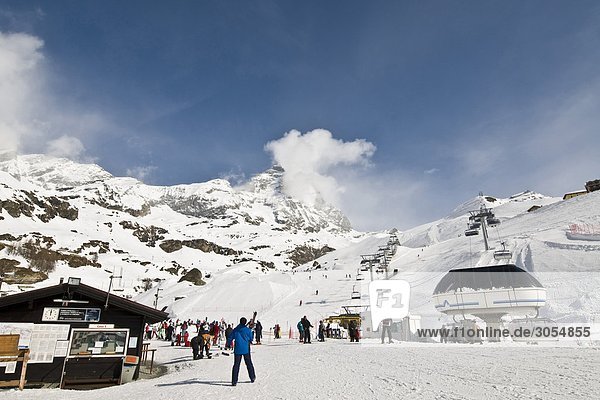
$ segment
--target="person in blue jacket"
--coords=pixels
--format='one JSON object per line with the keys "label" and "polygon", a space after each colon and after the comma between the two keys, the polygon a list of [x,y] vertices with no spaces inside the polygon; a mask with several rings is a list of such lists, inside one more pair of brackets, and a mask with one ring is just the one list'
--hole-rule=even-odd
{"label": "person in blue jacket", "polygon": [[[232,371],[232,386],[236,386],[238,379],[242,356],[246,365],[251,382],[254,382],[256,378],[253,364],[251,359],[250,348],[250,344],[253,339],[253,333],[251,329],[246,326],[247,322],[247,318],[243,317],[240,320],[240,324],[231,332],[230,341],[234,341],[234,363]],[[228,346],[232,346],[230,342]]]}

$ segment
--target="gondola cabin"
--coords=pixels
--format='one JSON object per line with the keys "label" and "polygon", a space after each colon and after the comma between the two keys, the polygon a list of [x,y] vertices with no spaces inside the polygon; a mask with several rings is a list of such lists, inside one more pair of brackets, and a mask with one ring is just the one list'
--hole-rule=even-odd
{"label": "gondola cabin", "polygon": [[545,305],[546,297],[546,290],[538,280],[528,272],[512,264],[467,268],[450,270],[440,281],[434,290],[433,299],[436,310],[448,315],[457,316],[473,315],[482,319],[498,321],[505,315],[522,316],[533,314],[537,315],[540,308]]}

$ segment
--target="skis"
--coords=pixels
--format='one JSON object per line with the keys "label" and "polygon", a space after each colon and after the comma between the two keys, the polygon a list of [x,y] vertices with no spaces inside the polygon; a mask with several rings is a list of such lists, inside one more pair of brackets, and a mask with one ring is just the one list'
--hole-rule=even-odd
{"label": "skis", "polygon": [[211,359],[217,356],[219,356],[218,352],[217,354],[216,352],[215,354],[210,356],[210,357],[205,356],[203,357],[199,357],[194,360],[196,360]]}
{"label": "skis", "polygon": [[252,318],[248,325],[249,325],[250,328],[253,328],[254,325],[256,320],[257,312],[255,311],[254,310]]}

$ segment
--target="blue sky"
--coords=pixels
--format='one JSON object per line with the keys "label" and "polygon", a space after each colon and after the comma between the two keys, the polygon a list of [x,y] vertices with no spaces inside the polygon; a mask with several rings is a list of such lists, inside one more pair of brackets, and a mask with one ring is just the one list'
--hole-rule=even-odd
{"label": "blue sky", "polygon": [[[600,85],[600,5],[595,1],[327,1],[187,1],[165,2],[139,1],[0,1],[0,26],[3,34],[24,33],[44,42],[34,50],[42,55],[40,91],[44,94],[30,103],[43,104],[34,119],[48,141],[65,134],[78,138],[85,148],[85,155],[116,175],[139,174],[150,184],[194,183],[221,176],[248,177],[269,167],[273,157],[263,147],[293,129],[304,133],[320,127],[333,133],[333,138],[349,142],[363,138],[378,148],[362,162],[326,170],[344,190],[338,204],[360,229],[385,228],[391,223],[403,229],[443,216],[459,203],[481,192],[504,197],[529,188],[552,196],[583,187],[586,180],[600,178],[599,136]],[[39,134],[21,138],[21,152],[45,151]]]}

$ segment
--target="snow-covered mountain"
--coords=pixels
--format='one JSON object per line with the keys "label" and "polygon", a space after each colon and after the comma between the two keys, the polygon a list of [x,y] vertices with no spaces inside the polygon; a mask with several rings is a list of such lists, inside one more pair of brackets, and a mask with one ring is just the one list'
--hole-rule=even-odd
{"label": "snow-covered mountain", "polygon": [[[360,290],[365,281],[355,280],[362,254],[374,253],[389,239],[389,232],[362,233],[352,230],[348,221],[340,211],[322,202],[310,207],[283,194],[281,168],[274,167],[254,177],[242,187],[232,187],[226,180],[214,180],[203,183],[165,187],[146,185],[134,179],[113,177],[99,167],[43,156],[21,156],[0,163],[0,270],[15,273],[7,277],[3,290],[15,291],[57,283],[60,277],[79,276],[87,283],[106,289],[112,274],[121,276],[113,286],[144,304],[153,304],[159,288],[158,307],[167,309],[173,316],[196,318],[234,318],[257,309],[267,324],[293,320],[303,314],[314,320],[338,312],[343,305],[359,305],[367,299],[351,299],[351,293]],[[412,283],[411,313],[422,315],[425,325],[442,317],[432,305],[431,293],[439,280],[452,268],[497,264],[492,254],[502,240],[512,253],[511,262],[534,273],[549,292],[544,315],[562,321],[600,320],[600,243],[574,239],[566,233],[572,224],[600,228],[600,191],[564,201],[528,191],[504,199],[486,195],[473,198],[460,205],[445,218],[398,233],[401,244],[390,262],[391,279],[404,279]],[[490,230],[491,250],[485,251],[480,237],[464,237],[469,213],[482,205],[491,208],[502,224]]]}
{"label": "snow-covered mountain", "polygon": [[96,164],[80,164],[65,158],[57,158],[39,154],[32,154],[34,155],[14,156],[4,160],[0,159],[0,171],[6,172],[19,181],[27,181],[47,189],[65,188],[109,179],[113,176]]}
{"label": "snow-covered mountain", "polygon": [[0,267],[5,272],[14,272],[16,276],[4,280],[12,284],[9,290],[19,290],[16,283],[42,285],[57,283],[59,276],[80,275],[102,287],[108,287],[108,276],[114,272],[123,276],[116,285],[127,294],[134,295],[161,281],[178,280],[193,268],[199,269],[204,275],[238,265],[249,271],[287,270],[316,258],[334,249],[347,246],[363,234],[353,231],[349,221],[339,210],[323,202],[311,207],[285,195],[281,186],[283,170],[276,166],[254,177],[243,187],[233,188],[227,180],[218,179],[196,184],[169,186],[149,186],[135,179],[114,177],[97,165],[76,163],[70,160],[40,155],[17,156],[0,163]]}

